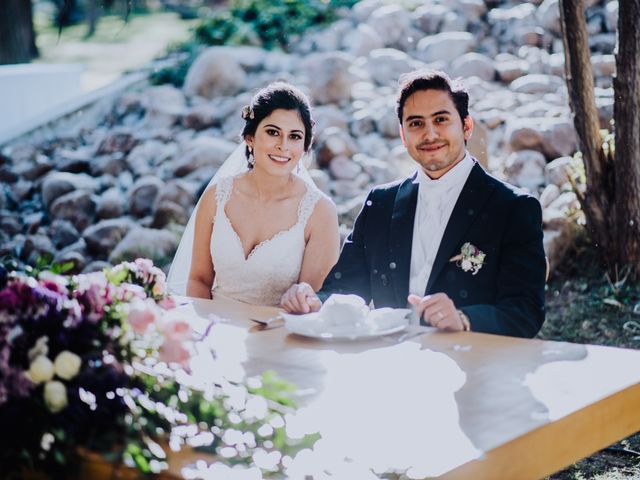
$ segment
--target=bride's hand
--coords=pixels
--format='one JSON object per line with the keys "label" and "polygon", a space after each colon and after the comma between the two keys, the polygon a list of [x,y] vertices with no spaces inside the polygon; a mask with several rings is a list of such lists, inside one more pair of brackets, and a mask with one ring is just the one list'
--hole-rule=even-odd
{"label": "bride's hand", "polygon": [[281,299],[281,307],[290,313],[304,313],[315,312],[319,310],[322,304],[312,287],[308,284],[303,282],[301,283],[292,285],[283,295]]}

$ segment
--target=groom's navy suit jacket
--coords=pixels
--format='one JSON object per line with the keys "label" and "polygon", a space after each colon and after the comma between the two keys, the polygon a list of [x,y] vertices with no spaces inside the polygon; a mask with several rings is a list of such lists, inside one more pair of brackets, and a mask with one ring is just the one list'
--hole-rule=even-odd
{"label": "groom's navy suit jacket", "polygon": [[[438,250],[424,294],[444,292],[452,299],[456,306],[468,315],[473,331],[532,338],[539,330],[544,320],[544,291],[546,263],[542,240],[542,216],[540,204],[536,199],[491,176],[476,162],[455,205]],[[375,307],[406,307],[409,290],[411,249],[418,191],[415,176],[410,178],[374,188],[369,194],[350,234],[345,241],[338,262],[329,274],[319,294],[322,300],[332,293],[352,293],[374,302]],[[486,254],[483,266],[475,275],[449,260],[460,253],[462,245],[469,242]]]}

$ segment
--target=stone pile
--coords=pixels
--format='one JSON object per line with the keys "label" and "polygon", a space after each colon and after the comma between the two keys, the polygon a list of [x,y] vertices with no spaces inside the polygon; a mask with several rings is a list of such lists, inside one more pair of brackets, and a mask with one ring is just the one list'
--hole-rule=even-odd
{"label": "stone pile", "polygon": [[[554,266],[574,237],[571,217],[580,208],[566,174],[581,168],[572,157],[578,145],[571,119],[563,73],[564,61],[559,29],[558,0],[520,2],[470,0],[403,2],[401,7],[381,0],[362,0],[328,28],[300,37],[290,53],[264,51],[256,47],[213,47],[202,53],[190,68],[182,90],[166,85],[123,93],[101,124],[68,137],[62,136],[37,145],[15,143],[5,148],[0,158],[0,255],[15,254],[28,261],[49,252],[58,261],[74,261],[75,271],[87,271],[139,255],[151,257],[162,266],[170,263],[182,229],[203,187],[236,146],[242,122],[240,112],[255,90],[276,79],[287,80],[308,92],[314,104],[317,128],[311,174],[318,186],[333,198],[338,206],[343,234],[349,229],[370,186],[408,175],[415,167],[401,145],[393,97],[399,74],[421,67],[437,68],[463,78],[471,96],[471,110],[479,134],[470,149],[494,174],[535,194],[544,206],[545,248]],[[588,1],[588,24],[596,84],[596,98],[603,128],[607,127],[613,113],[612,76],[615,70],[614,55],[617,3]]]}

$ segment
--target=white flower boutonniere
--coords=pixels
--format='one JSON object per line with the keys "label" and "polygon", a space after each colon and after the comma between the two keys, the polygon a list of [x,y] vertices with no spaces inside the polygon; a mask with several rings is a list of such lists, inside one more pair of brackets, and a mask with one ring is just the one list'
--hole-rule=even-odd
{"label": "white flower boutonniere", "polygon": [[460,253],[449,260],[451,262],[456,262],[456,265],[466,272],[471,271],[472,275],[476,275],[483,265],[485,260],[486,254],[475,246],[468,242],[462,245]]}

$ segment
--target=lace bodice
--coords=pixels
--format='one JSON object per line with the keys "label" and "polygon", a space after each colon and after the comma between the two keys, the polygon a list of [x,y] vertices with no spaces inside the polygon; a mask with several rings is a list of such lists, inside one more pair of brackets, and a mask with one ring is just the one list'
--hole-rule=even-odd
{"label": "lace bodice", "polygon": [[234,177],[227,177],[220,180],[216,187],[216,212],[212,231],[210,248],[215,272],[215,281],[212,291],[214,296],[221,295],[252,304],[279,306],[281,296],[290,286],[298,281],[305,247],[304,231],[308,220],[321,196],[320,191],[309,185],[299,204],[297,222],[289,229],[280,231],[270,238],[256,245],[246,259],[241,241],[225,212],[225,205],[231,195]]}

